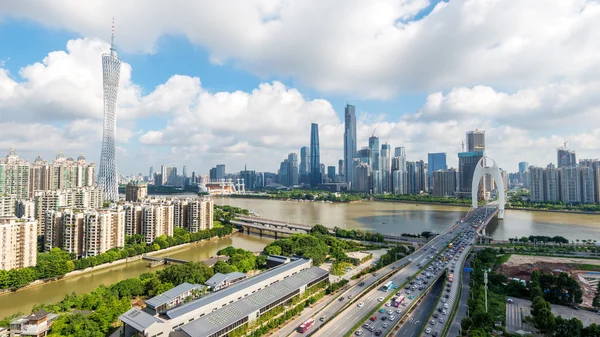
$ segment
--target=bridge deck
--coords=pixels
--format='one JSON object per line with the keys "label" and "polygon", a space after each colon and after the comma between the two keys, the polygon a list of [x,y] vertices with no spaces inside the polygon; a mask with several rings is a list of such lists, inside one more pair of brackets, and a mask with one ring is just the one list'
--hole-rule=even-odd
{"label": "bridge deck", "polygon": [[245,222],[238,221],[234,220],[229,221],[235,225],[252,228],[261,230],[265,230],[279,233],[288,234],[296,234],[300,233],[298,231],[294,231],[286,228],[270,227],[264,225]]}
{"label": "bridge deck", "polygon": [[307,231],[309,231],[313,227],[305,225],[293,223],[285,222],[257,217],[238,216],[237,218],[238,220],[247,221],[277,226],[300,229]]}

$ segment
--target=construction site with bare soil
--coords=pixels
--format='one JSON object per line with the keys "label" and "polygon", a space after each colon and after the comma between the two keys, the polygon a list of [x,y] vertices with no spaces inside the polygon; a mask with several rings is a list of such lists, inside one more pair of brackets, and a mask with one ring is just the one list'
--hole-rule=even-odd
{"label": "construction site with bare soil", "polygon": [[519,255],[511,255],[509,259],[496,267],[496,272],[512,278],[529,281],[531,272],[536,269],[544,273],[548,273],[557,274],[562,272],[566,272],[580,284],[583,292],[583,301],[580,306],[587,307],[592,307],[592,300],[595,294],[600,278],[600,259],[586,259],[578,258],[558,257]]}

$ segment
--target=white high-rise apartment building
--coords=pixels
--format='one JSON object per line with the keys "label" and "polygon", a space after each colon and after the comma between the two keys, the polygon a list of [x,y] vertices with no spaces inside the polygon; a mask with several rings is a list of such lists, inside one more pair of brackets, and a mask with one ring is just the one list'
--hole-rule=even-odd
{"label": "white high-rise apartment building", "polygon": [[17,219],[16,217],[0,217],[0,269],[5,270],[35,266],[37,261],[37,222],[34,220]]}
{"label": "white high-rise apartment building", "polygon": [[213,228],[213,216],[214,202],[209,198],[205,198],[203,199],[195,199],[190,201],[188,206],[187,219],[187,229],[192,233]]}
{"label": "white high-rise apartment building", "polygon": [[544,201],[549,202],[557,202],[560,200],[559,191],[559,178],[558,169],[553,164],[549,164],[546,168],[544,172]]}
{"label": "white high-rise apartment building", "polygon": [[148,205],[143,205],[142,214],[141,234],[145,236],[145,242],[150,245],[154,240],[156,238],[162,235],[173,236],[173,215],[174,206],[171,204],[150,204]]}
{"label": "white high-rise apartment building", "polygon": [[32,197],[37,191],[41,191],[90,187],[94,186],[95,180],[95,165],[92,163],[87,163],[85,159],[81,154],[76,160],[71,157],[66,158],[60,150],[53,162],[49,163],[38,156],[30,167],[29,174],[29,193]]}
{"label": "white high-rise apartment building", "polygon": [[60,222],[59,224],[61,229],[60,237],[62,241],[58,246],[67,251],[78,256],[83,256],[83,241],[85,217],[83,212],[81,210],[65,209],[60,216]]}
{"label": "white high-rise apartment building", "polygon": [[142,214],[142,206],[138,205],[130,204],[126,204],[124,208],[125,212],[125,236],[132,236],[136,234],[141,234]]}
{"label": "white high-rise apartment building", "polygon": [[125,219],[125,211],[113,211],[105,210],[97,211],[91,210],[84,213],[83,250],[83,256],[87,257],[92,256],[96,256],[109,250],[116,247],[123,247],[125,243],[124,237]]}
{"label": "white high-rise apartment building", "polygon": [[592,204],[596,202],[595,195],[595,186],[594,171],[592,167],[580,167],[581,189],[581,202],[585,204]]}
{"label": "white high-rise apartment building", "polygon": [[563,167],[559,168],[559,172],[560,190],[561,201],[568,204],[573,203],[577,203],[581,202],[581,187],[580,172],[577,167],[573,166]]}
{"label": "white high-rise apartment building", "polygon": [[186,228],[188,220],[188,213],[190,201],[189,199],[175,199],[171,202],[173,202],[173,223],[174,227],[181,228]]}
{"label": "white high-rise apartment building", "polygon": [[0,159],[0,195],[9,194],[14,194],[18,198],[29,198],[29,170],[30,166],[29,163],[19,158],[13,148],[11,151],[7,154],[5,159]]}
{"label": "white high-rise apartment building", "polygon": [[530,200],[533,202],[545,202],[544,181],[544,169],[540,167],[529,166],[530,178]]}
{"label": "white high-rise apartment building", "polygon": [[15,216],[16,212],[15,209],[17,200],[15,195],[0,195],[0,217],[6,217]]}
{"label": "white high-rise apartment building", "polygon": [[49,209],[57,211],[62,207],[68,207],[86,209],[97,209],[103,207],[104,197],[103,192],[101,189],[94,187],[85,187],[76,189],[62,190],[40,191],[36,192],[34,197],[36,218],[40,224],[39,235],[44,235],[44,228],[43,224],[45,223],[44,217]]}

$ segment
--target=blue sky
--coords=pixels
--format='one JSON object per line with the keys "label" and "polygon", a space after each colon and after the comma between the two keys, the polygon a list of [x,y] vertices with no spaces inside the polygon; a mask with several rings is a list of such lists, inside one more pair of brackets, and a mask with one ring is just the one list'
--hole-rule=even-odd
{"label": "blue sky", "polygon": [[[233,171],[241,169],[245,163],[258,170],[275,171],[283,157],[308,143],[310,122],[320,122],[324,164],[333,165],[342,154],[343,110],[346,102],[356,105],[359,119],[359,148],[373,130],[393,146],[405,146],[410,160],[426,160],[428,152],[448,152],[449,166],[454,166],[465,132],[479,125],[488,132],[489,153],[510,169],[523,159],[543,166],[554,159],[555,147],[567,140],[583,157],[597,157],[599,129],[591,122],[598,114],[597,84],[593,75],[598,73],[598,40],[579,31],[595,32],[597,23],[594,3],[557,2],[555,8],[537,0],[524,7],[508,0],[493,2],[405,0],[390,0],[374,3],[357,0],[326,3],[316,2],[253,1],[236,4],[203,2],[173,6],[151,4],[141,13],[118,5],[118,1],[97,2],[95,11],[61,2],[40,1],[35,9],[16,3],[0,6],[0,67],[11,74],[0,79],[0,88],[16,88],[0,99],[6,138],[0,141],[0,151],[14,146],[29,161],[39,154],[50,160],[58,150],[86,153],[91,161],[97,161],[101,136],[101,69],[99,56],[110,36],[110,15],[116,16],[116,38],[119,57],[132,68],[119,95],[119,163],[123,174],[146,172],[149,165],[184,165],[203,173],[218,163],[225,163]],[[47,65],[32,66],[57,50]],[[211,13],[218,21],[198,13]],[[18,76],[23,69],[29,78]]]}

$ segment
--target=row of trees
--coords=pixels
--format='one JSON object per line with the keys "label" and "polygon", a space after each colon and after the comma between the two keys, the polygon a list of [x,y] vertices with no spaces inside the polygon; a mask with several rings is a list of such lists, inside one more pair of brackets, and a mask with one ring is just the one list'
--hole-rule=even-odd
{"label": "row of trees", "polygon": [[290,190],[270,190],[266,191],[266,194],[254,194],[234,195],[234,197],[270,199],[289,199],[298,200],[321,201],[343,202],[347,202],[361,200],[369,197],[368,195],[360,193],[340,192],[336,193],[298,189],[294,189]]}
{"label": "row of trees", "polygon": [[[384,236],[380,233],[362,230],[354,229],[350,229],[348,230],[337,227],[334,227],[333,231],[335,236],[343,238],[373,242],[384,242]],[[323,227],[327,230],[324,226],[316,225]],[[322,234],[328,234],[328,230],[327,232]]]}
{"label": "row of trees", "polygon": [[212,238],[216,236],[221,237],[232,233],[232,228],[229,224],[222,227],[191,233],[182,228],[174,228],[174,236],[161,236],[155,239],[152,244],[146,244],[144,240],[144,236],[139,234],[127,238],[125,247],[121,248],[115,248],[98,255],[84,258],[76,259],[74,255],[62,250],[58,248],[53,248],[50,252],[44,253],[38,253],[38,261],[36,267],[31,267],[6,271],[0,269],[0,289],[11,289],[15,290],[24,286],[36,280],[59,277],[63,276],[71,271],[84,269],[142,254],[178,245]]}
{"label": "row of trees", "polygon": [[218,255],[224,255],[229,257],[228,263],[219,260],[214,267],[215,272],[223,273],[224,274],[237,271],[246,273],[251,270],[257,270],[265,267],[267,257],[264,255],[257,256],[251,252],[243,249],[239,249],[229,246],[229,247],[222,249],[217,252]]}
{"label": "row of trees", "polygon": [[[383,194],[379,195],[374,195],[375,200],[390,200],[405,201],[421,203],[435,203],[457,205],[471,205],[471,198],[451,198],[438,197],[428,194],[405,194],[407,195],[399,194]],[[478,203],[482,204],[486,201],[481,201]]]}
{"label": "row of trees", "polygon": [[[546,244],[551,243],[560,245],[565,244],[569,244],[570,241],[564,237],[560,236],[548,237],[550,236],[534,236],[532,235],[528,237],[514,238],[509,238],[509,243],[525,243]],[[579,240],[576,241],[579,242]]]}
{"label": "row of trees", "polygon": [[[581,321],[577,317],[569,319],[558,316],[554,316],[551,311],[551,304],[541,296],[536,296],[532,302],[531,319],[537,329],[546,336],[559,337],[595,337],[600,336],[600,326],[594,323],[584,328]],[[532,285],[539,288],[539,284],[532,280]]]}

